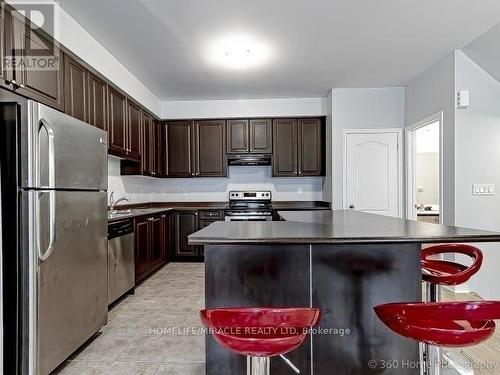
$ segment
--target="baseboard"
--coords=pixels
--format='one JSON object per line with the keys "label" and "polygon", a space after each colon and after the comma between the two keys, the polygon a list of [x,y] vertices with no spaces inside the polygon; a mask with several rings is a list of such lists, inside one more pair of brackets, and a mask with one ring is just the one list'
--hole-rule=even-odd
{"label": "baseboard", "polygon": [[457,294],[461,294],[469,293],[471,292],[470,288],[468,284],[460,284],[462,285],[450,286],[443,286],[441,287],[453,293]]}

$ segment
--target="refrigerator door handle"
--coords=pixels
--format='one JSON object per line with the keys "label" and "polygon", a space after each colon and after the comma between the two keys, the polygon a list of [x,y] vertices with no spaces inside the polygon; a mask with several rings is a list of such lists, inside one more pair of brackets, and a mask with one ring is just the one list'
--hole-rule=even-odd
{"label": "refrigerator door handle", "polygon": [[[39,198],[37,195],[36,204],[36,213],[37,217],[36,226],[36,232],[37,242],[38,256],[41,262],[43,262],[48,259],[53,251],[55,246],[56,234],[56,204],[55,197],[56,191],[52,190],[47,192],[49,199],[49,243],[46,249],[42,253],[40,226],[40,207]],[[44,194],[44,192],[36,194]]]}
{"label": "refrigerator door handle", "polygon": [[[56,188],[55,168],[56,164],[55,159],[55,134],[53,129],[45,119],[41,118],[39,121],[40,130],[42,127],[46,130],[48,138],[48,158],[49,188]],[[40,182],[40,180],[39,169],[38,171],[38,178]]]}

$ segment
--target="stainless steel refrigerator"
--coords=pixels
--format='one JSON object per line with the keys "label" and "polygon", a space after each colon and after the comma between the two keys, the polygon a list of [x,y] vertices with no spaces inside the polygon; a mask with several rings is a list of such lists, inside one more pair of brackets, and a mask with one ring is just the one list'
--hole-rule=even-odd
{"label": "stainless steel refrigerator", "polygon": [[103,326],[107,319],[107,136],[105,132],[39,103],[2,92],[0,96],[0,150],[2,230],[2,262],[4,343],[3,347],[4,373],[15,374],[48,374]]}

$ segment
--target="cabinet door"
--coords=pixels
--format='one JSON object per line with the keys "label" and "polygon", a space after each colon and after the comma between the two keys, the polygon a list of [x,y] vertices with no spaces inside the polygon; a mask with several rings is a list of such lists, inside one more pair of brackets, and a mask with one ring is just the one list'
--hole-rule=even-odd
{"label": "cabinet door", "polygon": [[14,46],[13,52],[16,58],[22,60],[24,64],[18,64],[14,72],[14,79],[18,86],[15,85],[15,91],[20,94],[28,97],[60,110],[64,110],[63,77],[63,54],[54,44],[37,33],[29,27],[29,25],[13,16]]}
{"label": "cabinet door", "polygon": [[150,259],[151,237],[151,224],[149,218],[136,218],[135,221],[135,229],[134,233],[135,239],[135,275],[136,283],[144,279],[148,275],[150,267]]}
{"label": "cabinet door", "polygon": [[88,82],[88,71],[81,65],[66,55],[64,63],[65,67],[64,79],[65,85],[65,113],[82,121],[87,122],[88,112],[87,104],[88,96],[87,88]]}
{"label": "cabinet door", "polygon": [[193,125],[192,121],[175,121],[165,123],[164,130],[164,139],[166,146],[166,156],[164,159],[165,166],[164,164],[165,175],[168,177],[190,177],[194,176],[194,160],[193,156],[194,152],[193,147]]}
{"label": "cabinet door", "polygon": [[157,268],[162,264],[162,258],[164,243],[164,217],[160,216],[152,217],[148,219],[151,221],[151,238],[150,261],[150,272]]}
{"label": "cabinet door", "polygon": [[129,160],[140,161],[141,137],[141,123],[142,111],[141,107],[129,100],[127,100],[127,157]]}
{"label": "cabinet door", "polygon": [[154,176],[154,162],[152,156],[155,150],[152,150],[153,130],[153,119],[148,113],[144,112],[143,115],[143,121],[141,142],[142,144],[142,155],[141,159],[142,167],[142,174],[147,175]]}
{"label": "cabinet door", "polygon": [[153,120],[153,137],[152,144],[153,150],[151,155],[154,165],[153,170],[156,176],[164,176],[164,171],[163,158],[165,146],[163,142],[163,136],[161,124],[158,120]]}
{"label": "cabinet door", "polygon": [[197,246],[189,245],[188,242],[187,236],[193,233],[198,230],[198,223],[197,212],[186,211],[184,212],[180,211],[175,214],[176,218],[175,221],[176,243],[175,256],[179,258],[191,257],[197,257],[199,254],[199,250]]}
{"label": "cabinet door", "polygon": [[89,78],[88,87],[89,96],[88,101],[88,121],[90,124],[103,130],[107,130],[107,86],[106,82],[93,74],[88,74]]}
{"label": "cabinet door", "polygon": [[170,261],[174,255],[175,242],[174,223],[175,218],[173,212],[162,214],[164,222],[164,236],[163,247],[161,256],[163,264]]}
{"label": "cabinet door", "polygon": [[251,119],[249,122],[249,127],[250,147],[249,152],[255,154],[267,154],[272,153],[273,148],[272,137],[272,119]]}
{"label": "cabinet door", "polygon": [[195,175],[198,177],[225,177],[227,174],[227,168],[225,142],[225,120],[205,120],[203,121],[195,121],[195,135],[196,143],[195,152],[196,170]]}
{"label": "cabinet door", "polygon": [[296,176],[298,172],[297,159],[297,121],[294,119],[277,119],[273,121],[273,176],[279,177]]}
{"label": "cabinet door", "polygon": [[109,107],[108,126],[109,148],[110,153],[119,156],[126,157],[128,149],[127,144],[127,109],[126,96],[110,86],[108,86],[108,101]]}
{"label": "cabinet door", "polygon": [[321,176],[323,172],[324,149],[323,144],[323,128],[321,119],[298,119],[298,176]]}
{"label": "cabinet door", "polygon": [[250,149],[249,142],[249,124],[248,120],[240,119],[236,119],[232,120],[227,120],[226,124],[227,142],[227,154],[237,154],[248,153]]}
{"label": "cabinet door", "polygon": [[4,87],[9,89],[13,88],[11,83],[9,82],[13,79],[12,70],[6,66],[11,63],[12,49],[12,35],[13,31],[12,18],[9,12],[3,9],[4,5],[2,2],[2,10],[0,16],[0,87]]}

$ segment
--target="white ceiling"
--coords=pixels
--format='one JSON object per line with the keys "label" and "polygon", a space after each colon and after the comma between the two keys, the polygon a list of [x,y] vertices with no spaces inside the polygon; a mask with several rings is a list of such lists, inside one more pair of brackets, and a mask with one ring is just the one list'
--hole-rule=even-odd
{"label": "white ceiling", "polygon": [[467,45],[463,50],[467,55],[498,81],[500,81],[500,23]]}
{"label": "white ceiling", "polygon": [[[462,47],[500,21],[500,1],[496,0],[375,0],[110,0],[60,0],[61,6],[162,100],[240,99],[251,98],[323,97],[331,87],[351,87],[403,86],[453,49]],[[207,46],[216,39],[234,33],[246,33],[269,44],[274,54],[265,66],[246,71],[233,71],[209,65],[206,60]]]}

